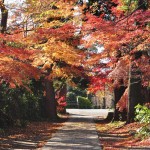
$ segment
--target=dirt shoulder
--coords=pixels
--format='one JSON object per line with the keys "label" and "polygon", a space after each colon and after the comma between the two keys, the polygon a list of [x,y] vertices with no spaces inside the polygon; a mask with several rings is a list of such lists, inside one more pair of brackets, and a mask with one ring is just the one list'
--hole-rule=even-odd
{"label": "dirt shoulder", "polygon": [[136,135],[136,130],[140,128],[141,126],[141,124],[137,123],[137,122],[125,125],[125,123],[123,122],[118,122],[110,123],[99,121],[100,122],[96,122],[96,127],[98,134],[100,142],[104,150],[122,150],[127,149],[134,150],[149,150],[150,148],[150,137],[147,138],[143,140],[137,136]]}

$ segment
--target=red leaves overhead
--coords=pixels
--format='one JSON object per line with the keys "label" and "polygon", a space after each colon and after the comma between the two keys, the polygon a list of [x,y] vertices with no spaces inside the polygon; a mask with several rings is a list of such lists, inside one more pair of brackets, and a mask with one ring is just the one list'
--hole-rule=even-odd
{"label": "red leaves overhead", "polygon": [[24,49],[20,48],[15,48],[11,47],[1,44],[0,47],[0,78],[1,82],[6,81],[4,82],[10,83],[10,87],[15,87],[16,85],[21,86],[21,85],[23,86],[28,82],[30,78],[33,78],[38,79],[40,74],[39,70],[36,68],[32,66],[31,66],[30,62],[30,58],[33,52],[32,51],[28,51]]}
{"label": "red leaves overhead", "polygon": [[99,90],[104,90],[105,88],[105,84],[107,84],[111,81],[107,78],[107,76],[110,71],[109,69],[99,68],[101,67],[96,67],[93,69],[92,70],[93,75],[90,77],[90,82],[88,90],[89,91],[92,93],[95,93]]}
{"label": "red leaves overhead", "polygon": [[18,59],[21,61],[27,60],[26,61],[30,59],[30,57],[33,53],[33,51],[26,50],[22,48],[18,48],[7,46],[3,44],[1,44],[0,47],[0,53],[6,56],[10,56],[14,58],[12,59]]}
{"label": "red leaves overhead", "polygon": [[95,77],[91,77],[90,80],[90,84],[88,90],[89,92],[94,93],[95,93],[100,90],[104,90],[105,88],[105,84],[108,83],[109,80],[105,78]]}
{"label": "red leaves overhead", "polygon": [[50,28],[41,28],[37,30],[37,33],[40,35],[44,35],[42,34],[47,35],[51,37],[54,37],[61,40],[65,40],[73,37],[74,35],[75,30],[76,28],[71,24],[66,24],[60,27],[58,27],[54,28],[56,27]]}

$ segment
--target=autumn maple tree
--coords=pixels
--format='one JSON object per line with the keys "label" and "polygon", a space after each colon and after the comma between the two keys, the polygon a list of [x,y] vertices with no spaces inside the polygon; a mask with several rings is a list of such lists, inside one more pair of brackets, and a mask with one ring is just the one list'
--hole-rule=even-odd
{"label": "autumn maple tree", "polygon": [[14,46],[18,44],[16,43],[12,40],[11,36],[7,35],[6,31],[7,23],[8,11],[5,6],[4,3],[0,2],[1,11],[2,13],[1,25],[0,44],[0,66],[1,74],[0,72],[1,83],[4,82],[8,83],[9,84],[11,88],[15,88],[17,86],[24,86],[29,82],[29,78],[33,78],[38,79],[39,77],[39,72],[37,68],[33,67],[30,63],[32,61],[30,58],[30,57],[33,53],[33,51],[29,51],[26,47],[20,47]]}
{"label": "autumn maple tree", "polygon": [[[117,99],[121,101],[116,105],[121,109],[127,109],[127,123],[134,119],[134,108],[138,103],[142,103],[141,90],[142,86],[148,86],[149,80],[149,71],[145,72],[147,70],[149,70],[149,57],[147,52],[149,45],[149,21],[148,17],[150,12],[149,13],[148,1],[141,2],[143,1],[117,1],[110,1],[115,3],[115,7],[109,7],[111,11],[106,12],[101,15],[96,14],[96,16],[86,12],[86,21],[83,26],[83,31],[82,29],[84,35],[89,35],[89,38],[85,38],[87,39],[82,41],[88,48],[95,42],[104,45],[104,51],[99,54],[99,59],[101,59],[109,57],[111,60],[108,65],[112,70],[108,77],[112,79],[115,86],[124,86],[122,93]],[[107,1],[106,8],[108,5],[109,1]],[[111,20],[112,15],[115,19]],[[102,11],[100,6],[99,10]],[[108,18],[108,14],[110,15]],[[127,88],[125,92],[126,86]]]}
{"label": "autumn maple tree", "polygon": [[56,106],[55,91],[53,84],[53,81],[57,79],[64,79],[70,83],[75,76],[82,76],[83,72],[82,66],[85,56],[84,52],[76,47],[78,43],[79,36],[75,36],[75,32],[76,26],[73,25],[74,20],[73,19],[73,6],[71,2],[57,1],[41,1],[43,2],[37,0],[36,3],[32,1],[27,1],[27,6],[25,15],[29,15],[31,20],[32,19],[36,26],[32,33],[28,35],[25,39],[25,41],[28,45],[29,48],[36,50],[36,54],[32,55],[33,60],[32,65],[37,68],[39,68],[42,73],[42,76],[44,76],[45,89],[46,97],[46,107],[47,116],[53,119],[57,118]]}
{"label": "autumn maple tree", "polygon": [[[24,18],[26,19],[20,20],[20,24],[18,27],[10,28],[10,32],[6,32],[7,16],[1,19],[6,21],[2,25],[2,32],[5,32],[1,36],[1,43],[2,59],[1,63],[2,69],[1,74],[2,80],[8,83],[12,87],[20,86],[24,86],[28,88],[26,85],[32,78],[37,79],[42,78],[45,85],[45,98],[46,96],[45,107],[47,116],[53,119],[57,119],[57,112],[56,105],[57,105],[54,86],[53,85],[53,81],[58,79],[65,80],[69,83],[73,83],[72,78],[84,75],[83,69],[82,65],[85,57],[85,53],[76,47],[79,41],[79,36],[75,34],[75,29],[78,28],[74,25],[73,12],[74,12],[72,2],[56,1],[38,1],[26,1],[22,12]],[[3,2],[2,4],[2,11],[6,8]]]}

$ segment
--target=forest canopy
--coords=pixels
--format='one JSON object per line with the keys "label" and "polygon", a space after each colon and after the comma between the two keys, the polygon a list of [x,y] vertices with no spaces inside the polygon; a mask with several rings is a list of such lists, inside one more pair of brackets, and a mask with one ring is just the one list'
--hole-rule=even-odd
{"label": "forest canopy", "polygon": [[[99,90],[103,90],[105,84],[111,84],[111,91],[114,92],[115,98],[116,111],[125,111],[125,117],[128,123],[134,121],[134,108],[138,103],[143,104],[149,102],[150,72],[150,58],[149,54],[150,44],[150,38],[149,34],[150,30],[150,14],[149,1],[135,0],[100,0],[80,1],[62,0],[58,1],[44,0],[26,0],[19,4],[14,1],[10,6],[4,1],[0,1],[1,17],[0,52],[0,80],[2,88],[5,84],[9,89],[1,88],[5,94],[9,91],[17,89],[22,90],[23,86],[28,92],[34,93],[33,97],[39,96],[33,92],[41,90],[38,94],[40,94],[40,99],[44,99],[43,106],[45,116],[55,119],[57,118],[57,101],[60,97],[63,101],[66,96],[66,92],[60,92],[66,90],[64,85],[75,86],[86,89],[89,93],[94,93]],[[3,116],[8,113],[2,111]],[[39,81],[42,88],[38,87]],[[16,104],[19,102],[14,100]]]}

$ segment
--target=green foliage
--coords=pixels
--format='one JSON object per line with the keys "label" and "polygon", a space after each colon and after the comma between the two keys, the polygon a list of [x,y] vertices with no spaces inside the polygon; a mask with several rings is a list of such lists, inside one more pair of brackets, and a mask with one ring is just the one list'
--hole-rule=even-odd
{"label": "green foliage", "polygon": [[150,135],[150,108],[149,110],[148,106],[138,104],[135,108],[136,108],[135,113],[136,115],[135,120],[140,122],[141,123],[145,124],[138,130],[138,134],[136,134],[143,137],[141,138],[149,137]]}
{"label": "green foliage", "polygon": [[68,92],[67,95],[67,100],[70,101],[76,101],[76,97],[75,93],[71,92]]}
{"label": "green foliage", "polygon": [[135,107],[137,109],[135,111],[136,115],[135,120],[139,121],[141,123],[150,123],[150,110],[147,106],[143,105],[143,106],[139,104]]}
{"label": "green foliage", "polygon": [[26,46],[21,43],[9,42],[8,41],[7,45],[15,48],[26,48],[24,47]]}
{"label": "green foliage", "polygon": [[[67,100],[67,108],[78,108],[77,101],[77,97],[87,97],[87,93],[86,89],[82,89],[79,87],[68,87]],[[91,97],[91,95],[88,95],[88,97]]]}
{"label": "green foliage", "polygon": [[75,88],[69,87],[68,91],[74,93],[76,95],[74,96],[79,96],[86,97],[87,95],[87,91],[84,89],[82,89],[78,87],[73,87]]}
{"label": "green foliage", "polygon": [[81,109],[88,109],[92,108],[92,104],[90,100],[85,97],[78,96],[78,101],[80,110]]}
{"label": "green foliage", "polygon": [[76,94],[73,92],[71,91],[67,93],[67,108],[77,108],[76,98]]}
{"label": "green foliage", "polygon": [[137,133],[138,131],[137,136],[142,137],[142,139],[149,137],[150,137],[150,126],[146,126],[148,125],[142,127],[137,131]]}
{"label": "green foliage", "polygon": [[123,0],[122,2],[122,6],[121,4],[120,9],[128,13],[133,11],[134,10],[138,7],[138,0]]}
{"label": "green foliage", "polygon": [[40,86],[34,81],[32,80],[29,86],[29,87],[32,91],[32,92],[20,87],[18,87],[14,89],[10,89],[7,84],[3,83],[0,87],[0,127],[5,127],[14,125],[23,127],[27,125],[28,120],[34,120],[34,121],[38,120],[43,116],[42,111],[44,103],[43,99],[43,95],[42,90],[39,89]]}

